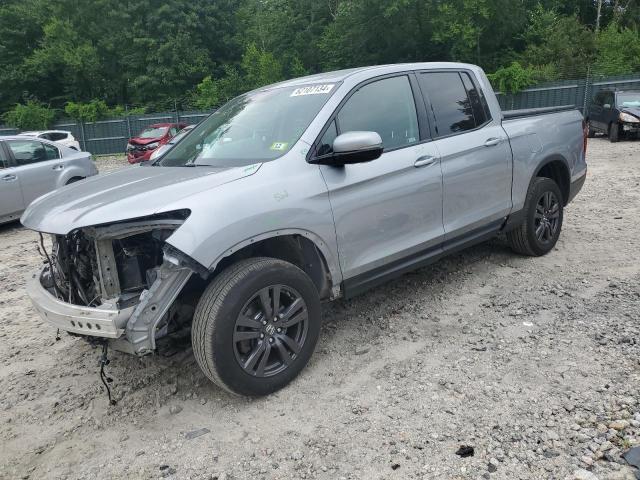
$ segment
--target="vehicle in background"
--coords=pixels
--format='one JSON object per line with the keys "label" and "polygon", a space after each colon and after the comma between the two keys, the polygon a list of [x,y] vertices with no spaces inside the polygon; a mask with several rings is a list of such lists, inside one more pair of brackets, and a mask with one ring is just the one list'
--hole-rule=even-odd
{"label": "vehicle in background", "polygon": [[128,142],[126,149],[127,161],[132,164],[149,160],[153,152],[160,146],[165,144],[170,140],[181,130],[187,126],[187,124],[181,123],[158,123],[145,128],[137,137],[131,138]]}
{"label": "vehicle in background", "polygon": [[158,158],[165,153],[170,149],[190,132],[197,125],[188,125],[178,132],[178,134],[167,142],[166,144],[162,145],[155,150],[150,157],[150,160],[154,160]]}
{"label": "vehicle in background", "polygon": [[71,132],[59,130],[47,130],[45,131],[33,131],[23,132],[18,135],[23,136],[28,136],[48,140],[72,149],[77,151],[81,151],[80,145]]}
{"label": "vehicle in background", "polygon": [[[49,260],[28,282],[27,291],[43,320],[58,328],[136,355],[150,354],[172,339],[190,333],[195,359],[207,377],[226,390],[243,395],[263,395],[282,388],[306,366],[320,334],[322,301],[352,297],[393,278],[504,232],[514,252],[536,257],[552,252],[560,236],[564,209],[583,186],[586,176],[586,123],[574,106],[503,112],[484,72],[477,66],[455,63],[418,63],[358,68],[290,80],[244,94],[220,108],[148,168],[132,168],[87,180],[33,203],[22,217],[22,223],[33,231],[54,234]],[[540,271],[553,267],[553,260],[539,264]],[[79,274],[70,281],[65,273],[71,269]]]}
{"label": "vehicle in background", "polygon": [[0,224],[18,219],[20,215],[33,200],[60,187],[97,174],[98,171],[89,153],[75,150],[47,140],[26,138],[22,135],[0,137]]}
{"label": "vehicle in background", "polygon": [[596,133],[602,133],[608,136],[610,142],[616,142],[623,138],[637,137],[640,133],[640,91],[636,90],[626,91],[602,90],[596,94],[588,110],[586,118],[589,126],[588,137],[593,138]]}

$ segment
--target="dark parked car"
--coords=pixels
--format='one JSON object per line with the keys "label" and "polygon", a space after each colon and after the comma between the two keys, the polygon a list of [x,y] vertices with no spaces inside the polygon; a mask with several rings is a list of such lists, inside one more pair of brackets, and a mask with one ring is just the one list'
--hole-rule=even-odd
{"label": "dark parked car", "polygon": [[149,160],[153,152],[159,147],[170,141],[179,131],[187,126],[185,123],[158,123],[145,128],[138,136],[130,139],[127,145],[126,153],[128,162],[133,164]]}
{"label": "dark parked car", "polygon": [[617,142],[620,138],[637,137],[640,132],[640,91],[618,91],[604,90],[597,93],[592,102],[587,113],[587,118],[589,126],[589,138],[594,137],[596,133],[600,132],[608,136],[611,142]]}

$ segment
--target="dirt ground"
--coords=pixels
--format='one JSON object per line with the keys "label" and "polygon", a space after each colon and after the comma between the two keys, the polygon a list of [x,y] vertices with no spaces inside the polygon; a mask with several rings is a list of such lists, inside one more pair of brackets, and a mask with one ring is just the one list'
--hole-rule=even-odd
{"label": "dirt ground", "polygon": [[[24,277],[43,263],[36,249],[36,235],[15,224],[0,228],[0,478],[58,478],[331,479],[634,479],[620,455],[640,441],[640,143],[611,144],[596,138],[589,143],[589,177],[582,192],[566,212],[563,233],[555,251],[543,258],[526,258],[513,254],[500,239],[475,247],[354,299],[326,305],[321,339],[311,363],[291,386],[264,399],[235,398],[208,382],[198,368],[190,350],[173,356],[136,358],[114,352],[109,370],[118,404],[110,407],[98,376],[99,352],[83,341],[63,334],[57,342],[54,331],[37,316],[24,292]],[[102,171],[121,167],[121,159],[99,160]],[[462,445],[474,447],[474,455],[463,459],[455,453]]]}

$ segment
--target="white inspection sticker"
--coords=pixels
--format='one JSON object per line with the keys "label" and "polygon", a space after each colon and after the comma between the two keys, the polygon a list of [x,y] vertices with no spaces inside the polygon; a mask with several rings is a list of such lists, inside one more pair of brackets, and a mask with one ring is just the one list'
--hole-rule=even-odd
{"label": "white inspection sticker", "polygon": [[308,95],[327,94],[334,88],[335,84],[326,84],[322,85],[316,85],[299,88],[295,89],[290,96],[292,97]]}

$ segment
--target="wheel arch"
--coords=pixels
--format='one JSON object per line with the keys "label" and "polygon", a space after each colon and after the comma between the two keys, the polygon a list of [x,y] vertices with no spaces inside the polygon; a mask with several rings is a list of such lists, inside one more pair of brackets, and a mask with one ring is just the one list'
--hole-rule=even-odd
{"label": "wheel arch", "polygon": [[530,182],[530,188],[535,178],[540,177],[549,178],[557,183],[563,196],[563,204],[566,205],[570,196],[571,180],[571,173],[568,162],[562,155],[553,155],[543,160],[538,166]]}
{"label": "wheel arch", "polygon": [[331,299],[339,296],[339,287],[342,281],[340,268],[323,240],[315,234],[309,231],[296,229],[285,229],[253,236],[240,242],[229,248],[215,260],[209,269],[212,278],[237,261],[253,257],[265,257],[276,258],[294,264],[308,275],[316,286],[321,299]]}

